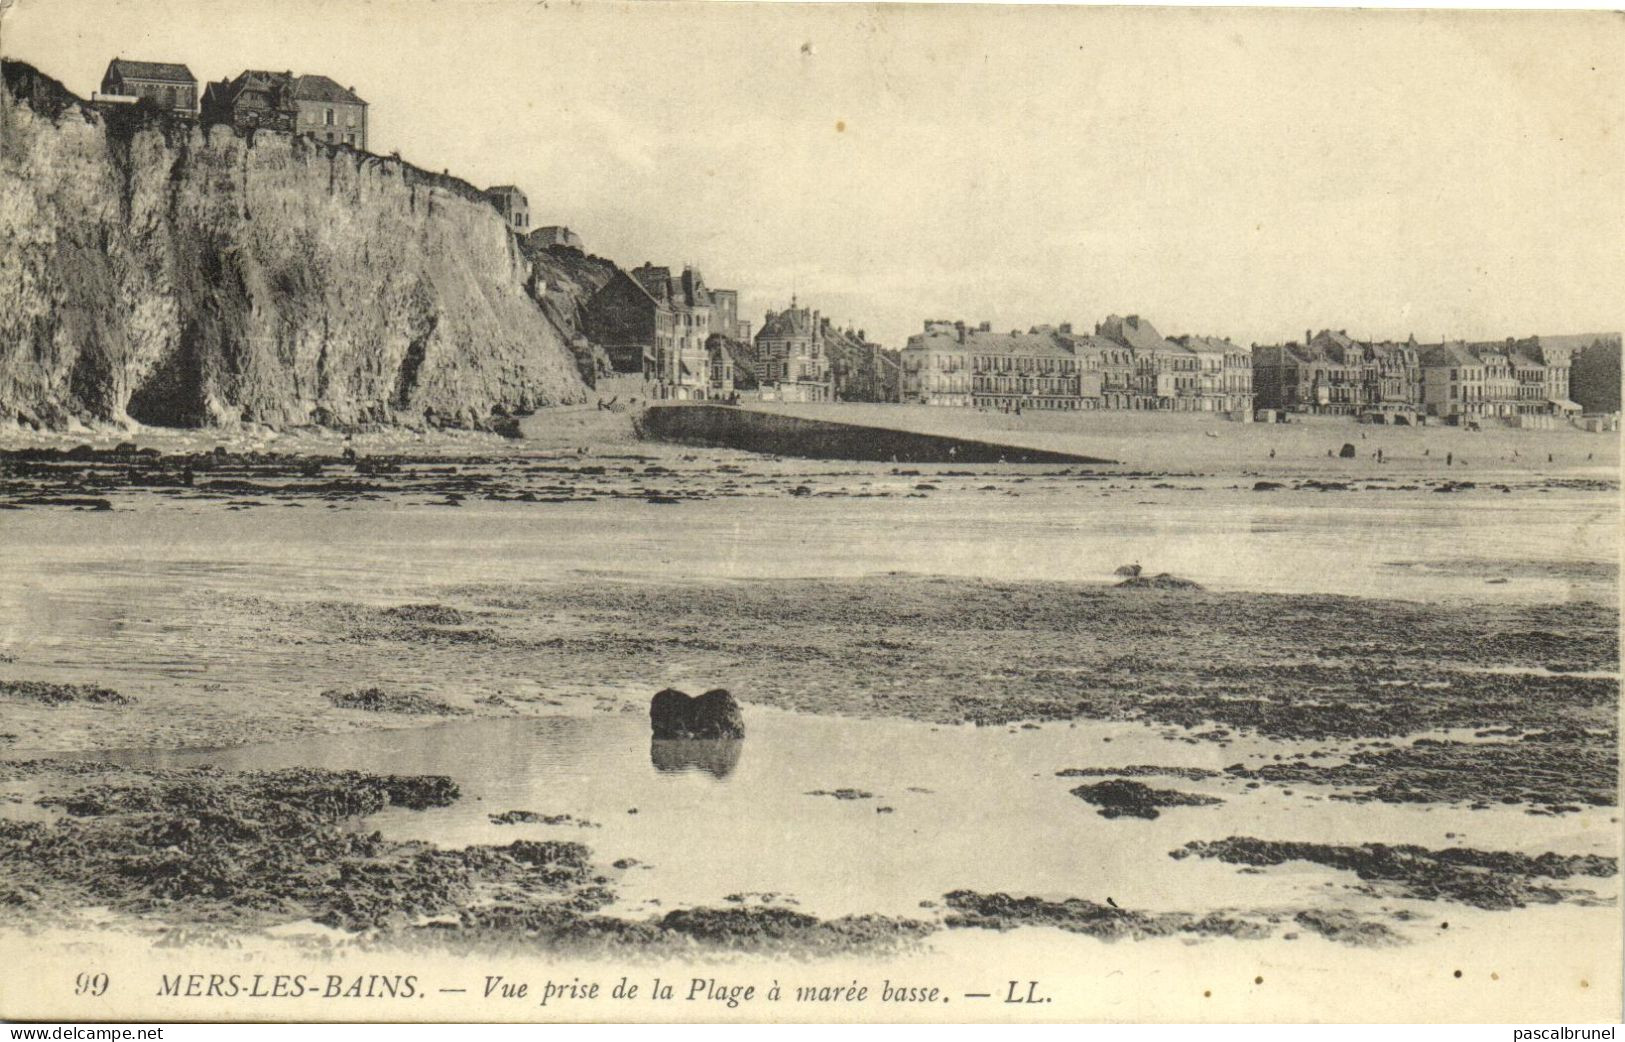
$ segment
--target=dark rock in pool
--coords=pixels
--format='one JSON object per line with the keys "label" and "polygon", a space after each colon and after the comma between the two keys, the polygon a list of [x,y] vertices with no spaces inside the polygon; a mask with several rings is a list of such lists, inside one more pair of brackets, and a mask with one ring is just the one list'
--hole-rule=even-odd
{"label": "dark rock in pool", "polygon": [[1120,779],[1115,779],[1094,784],[1080,786],[1071,790],[1072,794],[1100,808],[1099,813],[1102,817],[1113,818],[1125,816],[1153,819],[1159,817],[1159,808],[1208,805],[1224,802],[1219,798],[1164,789],[1156,789],[1138,782]]}
{"label": "dark rock in pool", "polygon": [[742,739],[745,735],[742,714],[738,703],[726,689],[713,689],[698,697],[692,697],[679,690],[668,688],[660,691],[651,700],[650,715],[654,739]]}

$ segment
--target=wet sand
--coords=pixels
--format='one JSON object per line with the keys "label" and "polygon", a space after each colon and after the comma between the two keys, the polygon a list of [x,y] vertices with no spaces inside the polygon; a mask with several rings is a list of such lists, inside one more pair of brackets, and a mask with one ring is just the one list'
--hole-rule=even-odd
{"label": "wet sand", "polygon": [[[11,586],[0,608],[0,750],[7,750],[4,850],[21,880],[7,900],[44,923],[69,924],[88,901],[188,929],[216,921],[246,878],[230,866],[291,851],[231,822],[279,818],[304,844],[374,875],[367,908],[329,908],[313,887],[246,902],[254,929],[308,918],[413,944],[684,945],[825,953],[913,943],[946,930],[1056,929],[1102,939],[1319,937],[1340,946],[1415,943],[1418,932],[1393,899],[1472,906],[1474,915],[1538,914],[1519,905],[1616,901],[1617,864],[1583,843],[1517,837],[1507,820],[1601,822],[1617,837],[1618,571],[1612,549],[1619,483],[1603,466],[1478,459],[1445,473],[1434,462],[1300,459],[1208,470],[1028,467],[918,468],[797,462],[616,441],[570,447],[570,434],[619,429],[624,417],[582,412],[551,446],[465,438],[169,435],[85,451],[57,442],[0,457]],[[487,829],[571,829],[560,889],[535,880],[537,838],[431,847],[409,832],[353,850],[333,838],[391,809],[340,808],[316,821],[293,815],[265,772],[48,761],[52,753],[245,746],[310,736],[583,714],[638,715],[660,687],[731,688],[751,708],[1021,735],[1088,724],[1123,743],[1120,763],[1099,744],[1031,763],[1077,815],[1098,815],[1069,789],[1108,793],[1122,807],[1163,806],[1158,829],[1220,813],[1272,824],[1263,839],[1242,831],[1135,851],[1198,879],[1180,900],[1107,905],[1104,894],[939,888],[930,908],[807,912],[760,893],[671,913],[616,906],[618,881],[644,867],[595,841],[602,810],[580,806],[479,806]],[[182,828],[202,807],[218,825],[184,835],[209,870],[175,893],[63,874],[65,860],[114,869],[154,830]],[[1286,869],[1312,863],[1376,904],[1260,906],[1217,901],[1221,874]],[[1407,852],[1399,869],[1370,846],[1380,814],[1429,809],[1493,822],[1463,846],[1443,833]],[[1194,588],[1118,589],[1112,569],[1143,554],[1147,569],[1194,577]],[[1307,834],[1273,809],[1307,789],[1329,808]],[[896,818],[897,793],[847,801],[882,823]],[[1512,881],[1498,890],[1457,886],[1461,872],[1493,872]],[[1131,810],[1100,827],[1141,828],[1150,816]],[[479,911],[496,892],[512,907],[498,917]],[[831,776],[819,791],[840,792],[858,779]]]}

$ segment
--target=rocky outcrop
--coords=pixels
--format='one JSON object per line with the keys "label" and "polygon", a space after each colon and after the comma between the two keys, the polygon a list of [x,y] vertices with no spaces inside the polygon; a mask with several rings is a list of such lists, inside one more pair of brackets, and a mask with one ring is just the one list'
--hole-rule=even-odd
{"label": "rocky outcrop", "polygon": [[139,107],[101,114],[25,64],[7,62],[0,102],[0,421],[57,428],[96,421],[176,426],[404,423],[500,429],[510,415],[586,397],[566,336],[526,291],[527,265],[502,219],[471,185],[394,160],[269,131],[245,135],[223,126],[202,127]]}
{"label": "rocky outcrop", "polygon": [[726,689],[713,689],[698,697],[692,697],[679,690],[668,688],[660,691],[651,700],[650,715],[653,738],[658,740],[681,739],[739,739],[745,736],[743,717],[738,703]]}
{"label": "rocky outcrop", "polygon": [[540,244],[534,233],[517,241],[528,270],[527,289],[550,319],[565,333],[580,376],[588,386],[596,386],[599,378],[613,374],[611,359],[601,346],[594,344],[585,332],[585,308],[594,295],[608,283],[619,269],[612,261],[585,253],[577,247]]}

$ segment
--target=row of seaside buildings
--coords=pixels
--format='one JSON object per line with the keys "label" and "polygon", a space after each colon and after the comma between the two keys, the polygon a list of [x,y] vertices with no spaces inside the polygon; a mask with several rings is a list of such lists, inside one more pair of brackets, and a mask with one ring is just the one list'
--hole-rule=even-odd
{"label": "row of seaside buildings", "polygon": [[895,355],[868,341],[862,330],[840,327],[817,310],[799,306],[794,296],[786,309],[767,311],[759,330],[740,317],[736,290],[707,287],[699,271],[689,266],[676,273],[669,267],[645,264],[628,272],[618,269],[582,308],[581,332],[606,353],[614,373],[641,376],[651,397],[673,400],[731,400],[747,389],[760,399],[793,402],[822,402],[836,400],[897,401],[898,367]]}
{"label": "row of seaside buildings", "polygon": [[[1165,337],[1140,316],[1110,316],[1085,334],[1065,323],[1003,333],[957,321],[928,320],[900,352],[889,351],[793,300],[783,311],[768,311],[758,331],[739,316],[737,291],[707,287],[698,271],[645,264],[629,272],[620,270],[581,308],[581,332],[606,353],[612,373],[640,376],[651,398],[728,400],[747,387],[762,399],[809,402],[838,400],[893,401],[999,410],[1139,410],[1220,414],[1237,420],[1273,419],[1294,413],[1342,415],[1388,423],[1501,421],[1543,427],[1581,414],[1569,391],[1570,363],[1587,338],[1533,337],[1492,343],[1359,341],[1340,331],[1307,332],[1302,343],[1243,348],[1225,339],[1194,335]],[[252,70],[202,86],[185,64],[112,59],[92,102],[104,108],[145,102],[166,113],[250,131],[265,129],[305,135],[330,145],[368,150],[368,103],[352,88],[324,75]],[[584,249],[580,236],[563,226],[533,227],[526,195],[515,185],[497,185],[484,193],[513,231],[533,247]]]}
{"label": "row of seaside buildings", "polygon": [[1069,323],[1002,333],[960,322],[928,321],[901,352],[902,402],[1002,410],[1131,410],[1215,413],[1239,420],[1283,418],[1291,413],[1353,416],[1373,422],[1410,424],[1435,419],[1452,424],[1493,420],[1539,428],[1577,417],[1582,408],[1570,399],[1569,378],[1573,357],[1589,338],[1533,337],[1486,343],[1364,342],[1337,331],[1306,332],[1303,343],[1243,348],[1225,339],[1200,336],[1164,337],[1144,318],[1112,316],[1095,326],[1093,333],[1075,332]]}
{"label": "row of seaside buildings", "polygon": [[1196,336],[1164,338],[1149,322],[1136,315],[1111,317],[1096,325],[1093,333],[1075,332],[1070,324],[1036,326],[1025,332],[995,333],[986,321],[973,328],[962,322],[927,320],[922,333],[912,336],[901,353],[902,401],[1001,410],[1163,410],[1217,413],[1250,420],[1254,406],[1253,373],[1249,351],[1226,340]]}

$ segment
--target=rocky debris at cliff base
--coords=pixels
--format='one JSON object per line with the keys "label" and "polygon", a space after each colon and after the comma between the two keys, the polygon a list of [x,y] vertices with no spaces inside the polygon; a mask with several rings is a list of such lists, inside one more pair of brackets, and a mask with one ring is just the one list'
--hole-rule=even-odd
{"label": "rocky debris at cliff base", "polygon": [[0,680],[0,699],[35,703],[48,706],[58,706],[73,703],[86,703],[98,705],[129,705],[137,701],[134,697],[106,688],[93,685],[31,681]]}
{"label": "rocky debris at cliff base", "polygon": [[684,739],[741,739],[745,737],[743,716],[737,701],[727,690],[717,688],[695,698],[672,687],[656,692],[650,702],[650,716],[653,738],[657,740]]}
{"label": "rocky debris at cliff base", "polygon": [[472,711],[466,708],[453,706],[435,699],[409,692],[390,692],[374,687],[346,691],[342,690],[331,690],[323,692],[323,696],[337,708],[358,710],[367,712],[415,715],[450,716],[467,715]]}
{"label": "rocky debris at cliff base", "polygon": [[1202,806],[1223,803],[1222,798],[1153,788],[1139,782],[1122,779],[1114,779],[1097,783],[1079,786],[1070,790],[1073,795],[1099,808],[1098,813],[1105,818],[1134,817],[1150,820],[1159,817],[1160,809],[1175,807]]}
{"label": "rocky debris at cliff base", "polygon": [[1305,842],[1268,841],[1249,837],[1231,837],[1217,841],[1194,841],[1170,853],[1172,858],[1201,857],[1254,868],[1272,867],[1298,860],[1354,873],[1376,892],[1387,890],[1408,898],[1453,901],[1486,909],[1499,910],[1566,901],[1594,903],[1600,899],[1591,891],[1552,886],[1541,880],[1568,880],[1582,878],[1612,878],[1618,873],[1617,859],[1598,855],[1562,855],[1548,852],[1533,857],[1520,853],[1457,848],[1434,850],[1414,845],[1369,844],[1345,846]]}

